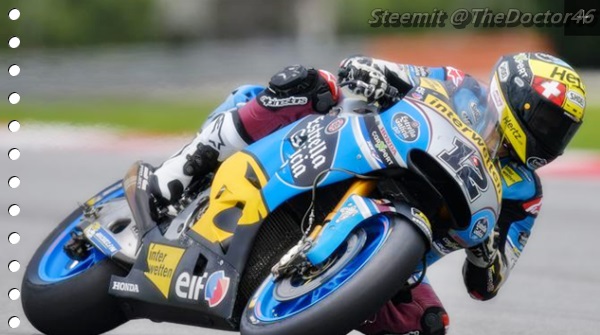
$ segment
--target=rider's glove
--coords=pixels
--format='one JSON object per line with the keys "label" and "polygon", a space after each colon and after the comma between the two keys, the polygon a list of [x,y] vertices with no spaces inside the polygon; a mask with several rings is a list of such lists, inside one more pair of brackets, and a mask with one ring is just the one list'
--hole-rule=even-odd
{"label": "rider's glove", "polygon": [[257,101],[259,105],[272,111],[277,111],[283,108],[298,106],[310,106],[316,112],[322,114],[329,112],[331,108],[336,104],[339,97],[339,91],[335,77],[329,72],[312,68],[306,68],[301,65],[293,65],[285,68],[271,77],[268,88],[266,89],[257,96]]}
{"label": "rider's glove", "polygon": [[342,61],[338,73],[339,81],[342,86],[348,86],[352,93],[366,97],[368,102],[379,101],[392,91],[398,92],[396,89],[389,85],[384,73],[384,69],[379,68],[369,57],[353,57]]}
{"label": "rider's glove", "polygon": [[483,243],[471,248],[466,249],[467,257],[463,267],[463,275],[466,287],[472,298],[479,300],[488,300],[494,297],[506,278],[507,272],[507,266],[503,255],[499,252],[497,244],[499,234],[496,229]]}
{"label": "rider's glove", "polygon": [[497,243],[499,235],[498,229],[495,229],[493,233],[482,243],[473,247],[469,248],[465,250],[467,255],[467,260],[474,265],[481,268],[486,268],[490,266],[498,255],[498,247]]}

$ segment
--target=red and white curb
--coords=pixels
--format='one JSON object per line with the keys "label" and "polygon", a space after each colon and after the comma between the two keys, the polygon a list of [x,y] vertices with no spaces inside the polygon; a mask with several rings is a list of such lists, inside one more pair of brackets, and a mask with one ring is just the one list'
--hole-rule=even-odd
{"label": "red and white curb", "polygon": [[543,177],[562,178],[579,178],[583,179],[590,178],[600,178],[600,151],[592,151],[570,150],[567,149],[566,153],[548,165],[539,169],[539,175]]}

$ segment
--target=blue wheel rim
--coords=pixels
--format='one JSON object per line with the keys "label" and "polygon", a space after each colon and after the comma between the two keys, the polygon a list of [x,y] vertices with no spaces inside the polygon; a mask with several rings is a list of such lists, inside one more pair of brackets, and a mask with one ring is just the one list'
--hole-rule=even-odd
{"label": "blue wheel rim", "polygon": [[[81,220],[82,215],[79,215],[55,238],[44,254],[39,264],[38,271],[39,278],[44,282],[53,283],[66,280],[84,272],[108,256],[93,248],[89,256],[85,259],[78,262],[68,257],[64,250],[64,246],[70,239],[70,233]],[[110,192],[100,192],[101,198],[96,201],[95,205],[101,204],[113,199],[124,196],[124,191],[121,187],[115,188],[119,181],[106,189]]]}
{"label": "blue wheel rim", "polygon": [[275,322],[295,315],[317,304],[337,290],[349,280],[368,263],[371,258],[378,252],[389,236],[390,226],[390,222],[388,218],[384,216],[378,216],[370,219],[361,227],[367,234],[367,242],[361,251],[347,264],[331,278],[320,286],[304,295],[289,301],[279,301],[274,298],[275,283],[270,277],[257,293],[254,311],[255,317],[262,322]]}

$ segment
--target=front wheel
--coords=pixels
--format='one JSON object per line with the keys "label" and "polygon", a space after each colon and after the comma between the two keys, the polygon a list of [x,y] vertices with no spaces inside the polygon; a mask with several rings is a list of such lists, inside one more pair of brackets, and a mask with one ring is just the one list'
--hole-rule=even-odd
{"label": "front wheel", "polygon": [[267,278],[250,301],[242,316],[241,329],[242,335],[300,335],[305,334],[322,335],[346,334],[372,315],[397,292],[413,272],[424,255],[426,248],[425,242],[416,228],[406,220],[397,216],[379,215],[366,220],[322,267],[302,276],[298,275],[273,281],[272,277]]}
{"label": "front wheel", "polygon": [[[69,258],[63,248],[70,238],[69,234],[82,217],[82,211],[80,207],[61,223],[42,243],[27,266],[22,285],[22,302],[24,311],[31,324],[42,333],[50,335],[93,335],[105,332],[127,321],[117,302],[116,298],[108,294],[108,286],[112,275],[125,275],[126,271],[118,266],[96,249],[92,249],[87,258],[80,261],[75,261]],[[97,200],[105,201],[122,195],[122,189],[117,189]]]}

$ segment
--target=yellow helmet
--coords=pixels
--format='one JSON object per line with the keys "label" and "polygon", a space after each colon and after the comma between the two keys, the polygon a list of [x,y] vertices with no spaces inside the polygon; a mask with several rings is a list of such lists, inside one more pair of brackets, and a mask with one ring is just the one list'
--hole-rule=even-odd
{"label": "yellow helmet", "polygon": [[531,169],[535,169],[547,164],[562,154],[582,123],[586,104],[585,87],[579,75],[567,63],[556,57],[543,53],[520,53],[501,57],[493,71],[490,86],[488,108],[495,108],[500,118],[500,129],[513,154]]}

